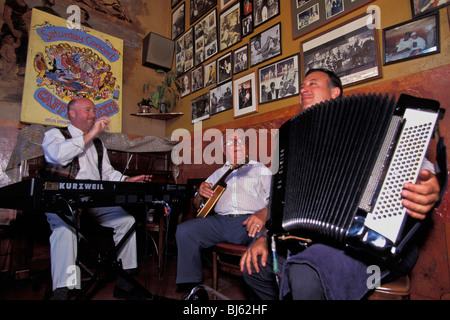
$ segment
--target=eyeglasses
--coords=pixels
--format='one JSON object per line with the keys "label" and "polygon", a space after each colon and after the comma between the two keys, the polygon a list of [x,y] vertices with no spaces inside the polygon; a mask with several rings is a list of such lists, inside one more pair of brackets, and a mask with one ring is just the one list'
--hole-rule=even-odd
{"label": "eyeglasses", "polygon": [[231,138],[233,139],[228,139],[225,144],[228,146],[231,146],[235,144],[235,143],[240,145],[245,144],[245,138]]}

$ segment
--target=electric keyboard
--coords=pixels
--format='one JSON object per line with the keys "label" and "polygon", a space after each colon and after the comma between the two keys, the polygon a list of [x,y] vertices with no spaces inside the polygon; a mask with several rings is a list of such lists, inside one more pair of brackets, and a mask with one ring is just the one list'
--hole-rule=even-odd
{"label": "electric keyboard", "polygon": [[29,210],[52,212],[63,210],[66,205],[70,205],[71,208],[83,208],[117,206],[147,204],[157,201],[171,202],[171,203],[180,201],[185,198],[189,197],[188,186],[181,184],[142,183],[128,182],[105,181],[87,180],[71,180],[32,178],[0,188],[0,207],[8,209]]}

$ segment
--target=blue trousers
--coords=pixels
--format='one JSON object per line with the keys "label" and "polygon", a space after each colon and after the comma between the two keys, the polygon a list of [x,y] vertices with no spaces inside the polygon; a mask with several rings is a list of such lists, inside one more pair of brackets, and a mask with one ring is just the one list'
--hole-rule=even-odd
{"label": "blue trousers", "polygon": [[184,222],[177,227],[176,237],[178,253],[177,266],[177,275],[176,284],[191,283],[201,283],[203,280],[203,269],[201,257],[202,250],[213,246],[220,242],[225,242],[248,245],[254,238],[249,237],[246,228],[242,223],[250,216],[246,215],[235,217],[231,217],[216,215],[212,215],[205,218],[197,218],[190,220]]}

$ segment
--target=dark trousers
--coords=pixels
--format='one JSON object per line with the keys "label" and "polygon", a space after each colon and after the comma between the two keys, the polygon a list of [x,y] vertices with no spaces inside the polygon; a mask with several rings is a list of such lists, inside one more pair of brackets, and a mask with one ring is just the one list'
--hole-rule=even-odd
{"label": "dark trousers", "polygon": [[229,217],[217,215],[212,215],[205,218],[197,218],[190,220],[184,222],[177,227],[176,236],[178,254],[176,284],[191,283],[201,283],[203,280],[203,269],[201,257],[202,250],[213,246],[220,242],[227,242],[235,244],[243,244],[247,245],[253,240],[248,235],[246,228],[242,223],[250,216],[246,215],[235,217]]}

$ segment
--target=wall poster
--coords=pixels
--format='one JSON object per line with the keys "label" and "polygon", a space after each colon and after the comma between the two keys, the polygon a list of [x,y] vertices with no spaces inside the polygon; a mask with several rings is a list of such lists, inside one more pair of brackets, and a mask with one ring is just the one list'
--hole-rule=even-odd
{"label": "wall poster", "polygon": [[108,132],[122,132],[122,105],[123,51],[123,41],[119,39],[83,26],[71,29],[67,27],[66,20],[46,13],[39,10],[33,9],[30,31],[24,89],[22,102],[21,121],[28,123],[59,126],[67,126],[70,122],[67,115],[67,103],[75,97],[83,96],[92,100],[96,107],[96,114],[98,118],[104,116],[110,117],[111,121],[107,129]]}

